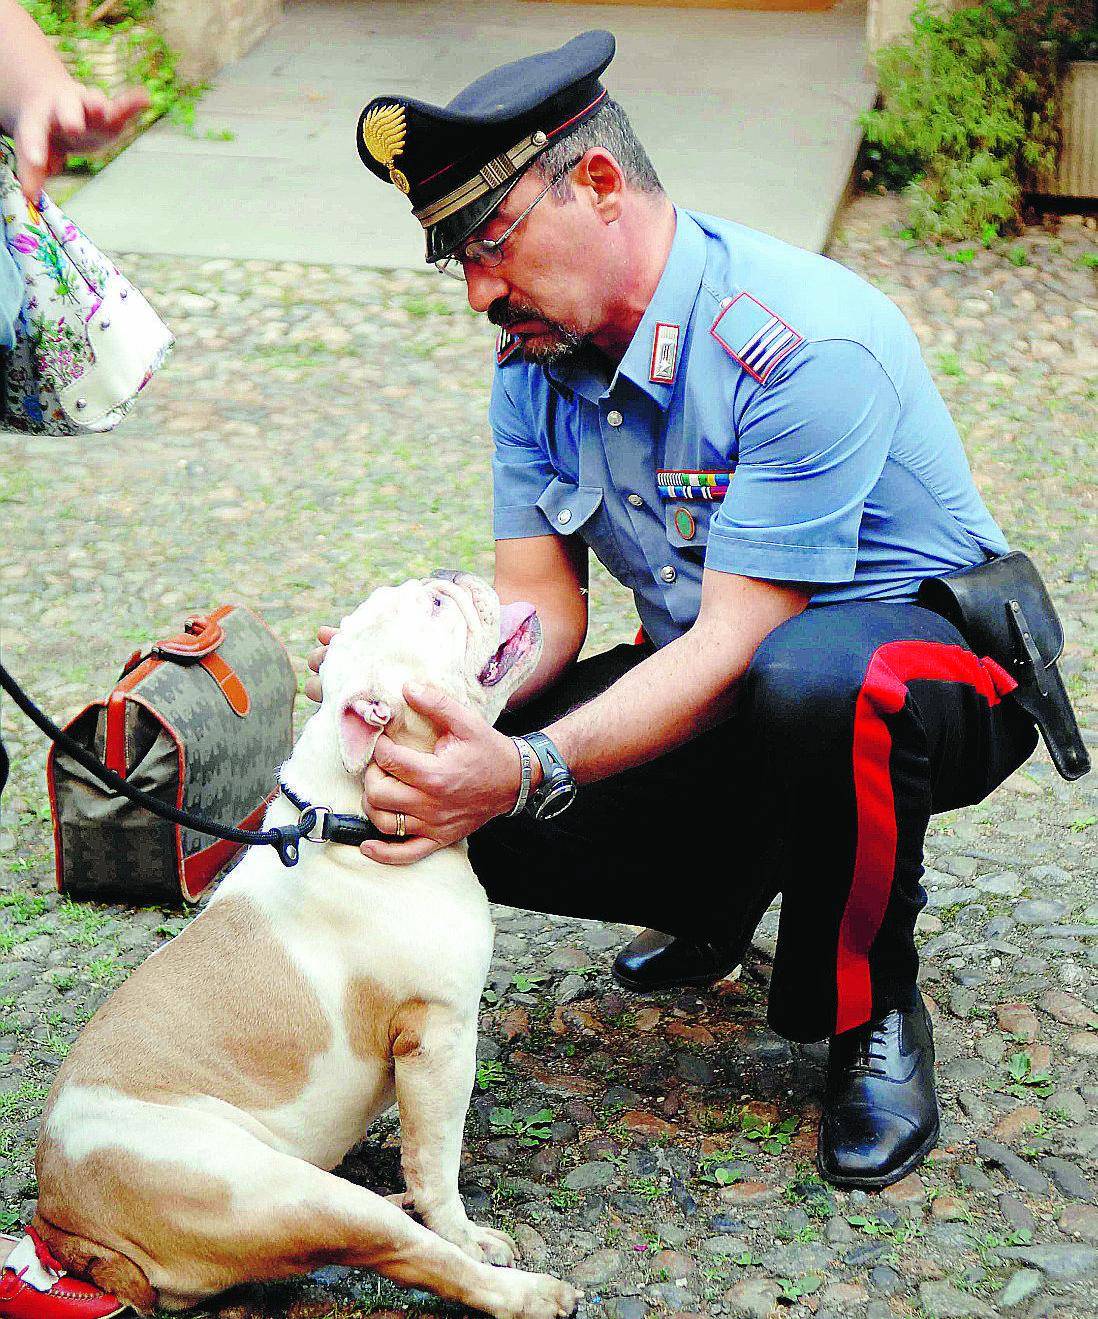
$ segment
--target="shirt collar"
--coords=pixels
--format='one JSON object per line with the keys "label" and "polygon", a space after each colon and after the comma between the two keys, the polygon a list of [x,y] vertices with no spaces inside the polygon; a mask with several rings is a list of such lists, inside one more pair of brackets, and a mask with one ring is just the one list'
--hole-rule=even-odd
{"label": "shirt collar", "polygon": [[[705,235],[694,219],[676,206],[676,228],[672,246],[658,285],[620,364],[610,388],[623,376],[648,395],[662,408],[666,408],[672,396],[680,367],[681,351],[704,271],[706,256]],[[545,370],[554,387],[576,393],[594,403],[609,392],[605,379],[583,361],[569,365],[558,371],[551,367]],[[675,339],[673,371],[669,380],[653,380],[657,329],[664,326],[664,342]]]}
{"label": "shirt collar", "polygon": [[[682,349],[705,268],[706,246],[704,232],[689,214],[676,206],[676,229],[671,249],[658,285],[620,364],[618,372],[647,394],[662,408],[666,408],[671,399],[681,363]],[[662,349],[657,360],[657,349]]]}

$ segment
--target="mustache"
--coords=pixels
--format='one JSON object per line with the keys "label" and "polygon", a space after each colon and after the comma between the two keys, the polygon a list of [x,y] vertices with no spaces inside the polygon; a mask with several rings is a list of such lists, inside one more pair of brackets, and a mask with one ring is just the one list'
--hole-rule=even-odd
{"label": "mustache", "polygon": [[505,297],[501,297],[491,304],[486,314],[488,321],[500,328],[507,328],[512,325],[528,321],[545,319],[535,308],[519,305],[511,306]]}

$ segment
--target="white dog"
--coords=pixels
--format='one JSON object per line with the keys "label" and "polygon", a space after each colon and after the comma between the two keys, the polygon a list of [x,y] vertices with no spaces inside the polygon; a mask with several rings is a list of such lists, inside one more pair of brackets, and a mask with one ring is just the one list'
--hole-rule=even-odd
{"label": "white dog", "polygon": [[[553,1319],[573,1313],[580,1293],[553,1277],[493,1267],[514,1262],[511,1238],[468,1220],[457,1189],[463,1125],[474,1077],[478,1003],[489,965],[493,934],[487,900],[469,865],[464,841],[405,868],[372,863],[354,846],[302,842],[300,864],[286,870],[269,847],[252,848],[195,921],[149,959],[108,999],[82,1033],[55,1080],[43,1119],[37,1159],[40,1196],[34,1227],[63,1265],[141,1310],[187,1307],[240,1282],[296,1275],[327,1262],[366,1267],[506,1319]],[[398,743],[430,750],[434,731],[402,701],[405,681],[428,681],[495,720],[509,694],[531,673],[541,649],[537,619],[531,606],[501,606],[493,590],[477,577],[460,575],[377,590],[342,623],[321,668],[323,699],[283,770],[283,782],[308,802],[359,814],[363,774],[383,727]],[[385,1198],[329,1173],[395,1098],[399,1105],[406,1204],[423,1225]],[[280,795],[267,812],[266,826],[294,822],[298,812]]]}

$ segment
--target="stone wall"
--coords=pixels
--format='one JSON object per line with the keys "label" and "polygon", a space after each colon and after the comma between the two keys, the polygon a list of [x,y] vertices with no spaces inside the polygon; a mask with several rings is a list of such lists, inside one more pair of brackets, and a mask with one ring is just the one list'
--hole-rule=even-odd
{"label": "stone wall", "polygon": [[155,11],[156,26],[177,55],[180,75],[188,80],[198,80],[210,77],[222,67],[243,55],[280,19],[283,0],[157,0]]}

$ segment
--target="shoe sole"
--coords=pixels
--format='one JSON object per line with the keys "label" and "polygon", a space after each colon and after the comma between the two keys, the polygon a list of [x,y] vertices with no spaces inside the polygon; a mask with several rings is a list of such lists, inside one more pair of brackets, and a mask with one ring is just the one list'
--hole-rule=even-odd
{"label": "shoe sole", "polygon": [[844,1189],[881,1190],[901,1180],[919,1166],[936,1144],[940,1135],[940,1109],[932,1130],[921,1146],[915,1151],[898,1167],[887,1174],[857,1177],[833,1175],[826,1170],[817,1145],[816,1163],[821,1176],[832,1185]]}
{"label": "shoe sole", "polygon": [[684,987],[695,987],[710,988],[724,979],[743,964],[738,962],[725,971],[704,976],[684,977],[655,984],[634,981],[612,969],[612,979],[620,986],[636,993],[654,993],[662,990]]}

